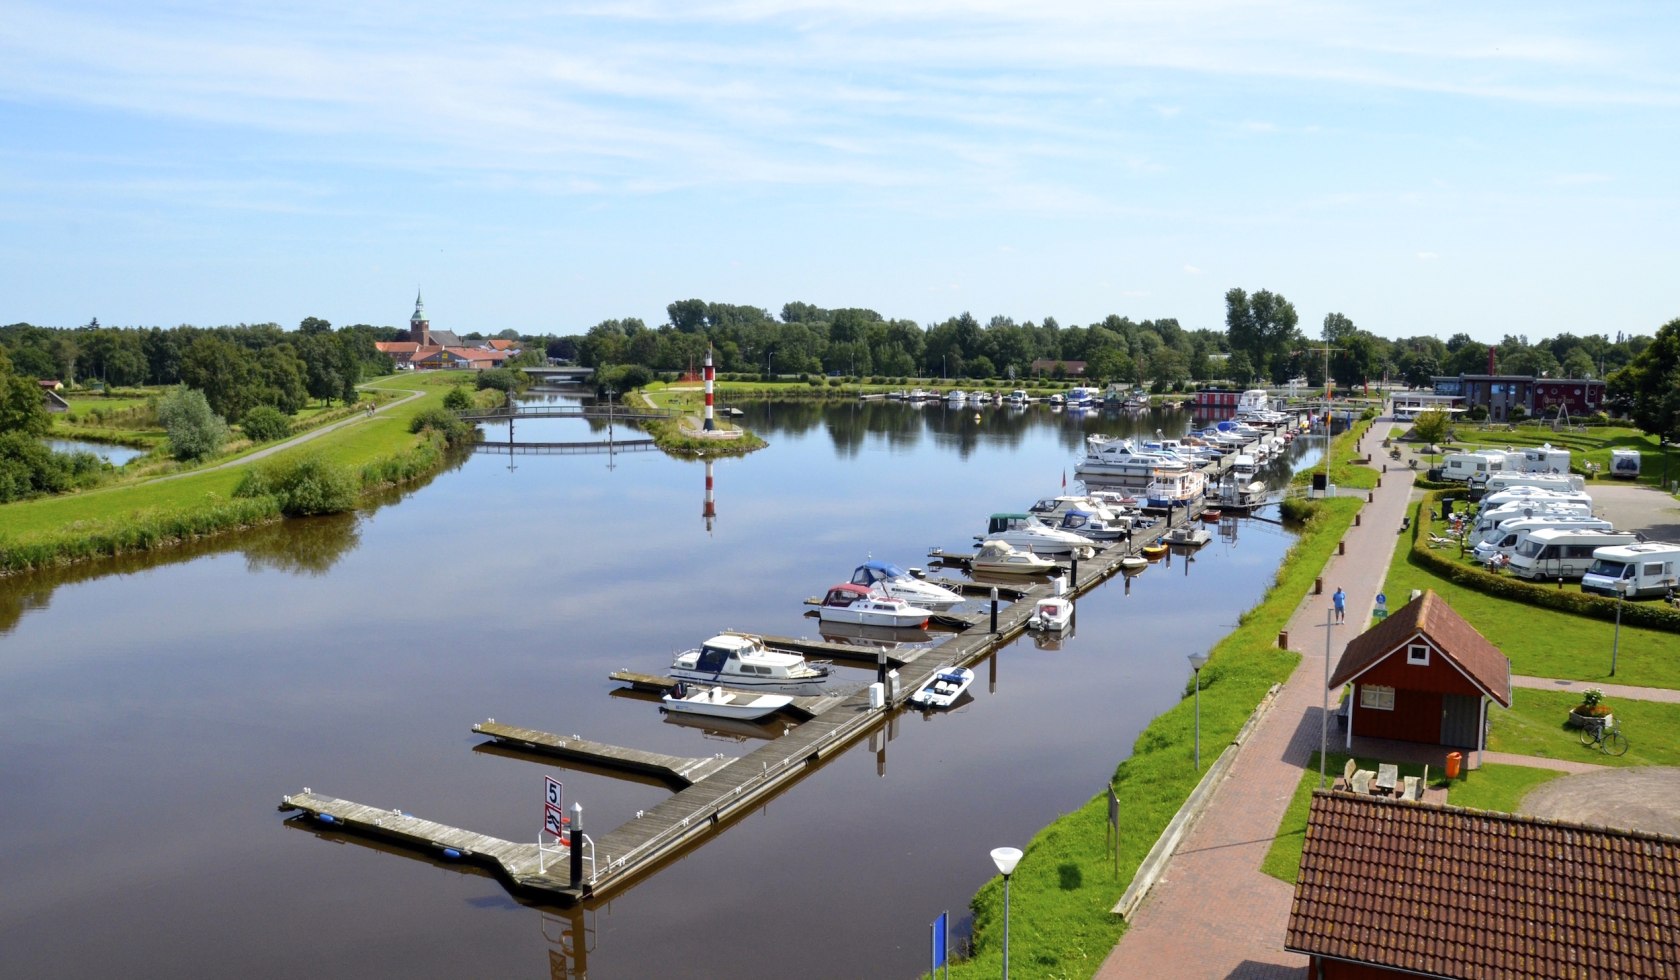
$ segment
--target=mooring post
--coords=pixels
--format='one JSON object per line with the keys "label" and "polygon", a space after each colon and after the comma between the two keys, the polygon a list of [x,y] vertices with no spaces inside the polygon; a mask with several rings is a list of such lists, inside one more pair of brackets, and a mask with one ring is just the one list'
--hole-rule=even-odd
{"label": "mooring post", "polygon": [[581,804],[574,802],[570,831],[570,878],[572,887],[577,888],[581,885],[583,877],[583,833],[581,825]]}
{"label": "mooring post", "polygon": [[1079,560],[1078,550],[1076,549],[1072,554],[1069,581],[1069,586],[1070,592],[1077,587]]}
{"label": "mooring post", "polygon": [[883,690],[885,690],[885,686],[887,670],[887,649],[883,647],[878,649],[877,656],[877,682],[883,684]]}
{"label": "mooring post", "polygon": [[990,591],[990,632],[997,635],[998,629],[998,606],[999,596],[997,587],[993,586]]}

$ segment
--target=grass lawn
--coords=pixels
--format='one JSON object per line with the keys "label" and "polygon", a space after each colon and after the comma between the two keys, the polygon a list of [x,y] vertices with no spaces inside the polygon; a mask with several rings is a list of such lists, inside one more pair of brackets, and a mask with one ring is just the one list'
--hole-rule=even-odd
{"label": "grass lawn", "polygon": [[[1678,638],[1672,633],[1622,625],[1617,643],[1617,672],[1613,679],[1609,674],[1614,624],[1496,597],[1447,581],[1408,561],[1412,535],[1398,533],[1384,588],[1391,610],[1403,605],[1412,589],[1433,589],[1511,660],[1513,674],[1673,689],[1680,688],[1680,663],[1674,656]],[[1427,530],[1444,536],[1446,524],[1431,519]]]}
{"label": "grass lawn", "polygon": [[[1464,770],[1459,779],[1448,782],[1439,766],[1430,767],[1430,788],[1447,787],[1449,805],[1502,812],[1513,812],[1527,793],[1538,785],[1563,775],[1561,771],[1514,765],[1490,764],[1474,771]],[[1296,884],[1312,792],[1319,787],[1318,753],[1314,752],[1292,797],[1291,802],[1261,868],[1264,873],[1290,884]],[[1327,758],[1327,784],[1332,784],[1341,773],[1349,756],[1332,752]],[[1397,765],[1401,776],[1423,776],[1423,765],[1403,763]],[[1381,760],[1357,759],[1361,768],[1373,768]]]}
{"label": "grass lawn", "polygon": [[1671,735],[1680,729],[1680,704],[1615,698],[1606,700],[1630,745],[1625,756],[1612,757],[1580,744],[1578,730],[1565,727],[1566,714],[1581,700],[1577,694],[1561,691],[1518,689],[1514,692],[1512,709],[1490,708],[1491,727],[1488,750],[1612,766],[1680,765],[1680,746]]}
{"label": "grass lawn", "polygon": [[1642,452],[1642,467],[1639,482],[1654,485],[1660,484],[1666,468],[1671,480],[1680,478],[1680,446],[1658,446],[1657,438],[1634,428],[1616,426],[1566,427],[1555,433],[1549,425],[1531,424],[1479,428],[1462,424],[1454,427],[1457,438],[1454,443],[1469,449],[1537,446],[1546,443],[1571,451],[1571,466],[1581,472],[1587,463],[1595,464],[1599,473],[1608,473],[1611,449],[1636,449]]}

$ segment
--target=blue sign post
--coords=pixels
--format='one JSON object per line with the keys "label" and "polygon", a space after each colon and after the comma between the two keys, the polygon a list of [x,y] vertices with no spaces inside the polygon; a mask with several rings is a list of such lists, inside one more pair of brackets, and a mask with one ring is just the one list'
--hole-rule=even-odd
{"label": "blue sign post", "polygon": [[1378,593],[1375,600],[1376,605],[1374,613],[1375,618],[1379,620],[1385,619],[1388,614],[1386,595],[1383,593]]}
{"label": "blue sign post", "polygon": [[945,977],[949,977],[948,952],[948,911],[942,913],[931,925],[931,965],[930,976],[937,974],[940,966],[945,965]]}

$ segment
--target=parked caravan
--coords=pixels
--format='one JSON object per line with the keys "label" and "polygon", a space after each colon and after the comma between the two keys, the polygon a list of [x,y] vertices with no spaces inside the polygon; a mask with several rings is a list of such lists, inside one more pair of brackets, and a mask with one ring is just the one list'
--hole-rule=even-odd
{"label": "parked caravan", "polygon": [[1537,501],[1530,500],[1508,503],[1488,510],[1477,516],[1466,537],[1465,546],[1473,548],[1497,533],[1497,529],[1502,525],[1519,520],[1567,517],[1593,517],[1590,505],[1573,500]]}
{"label": "parked caravan", "polygon": [[1520,454],[1520,460],[1513,459],[1514,467],[1508,465],[1507,469],[1513,468],[1525,473],[1544,473],[1569,474],[1570,450],[1555,448],[1548,443],[1538,447],[1525,448]]}
{"label": "parked caravan", "polygon": [[1593,563],[1582,579],[1582,591],[1611,596],[1617,595],[1617,582],[1626,582],[1626,598],[1665,597],[1680,584],[1677,580],[1677,568],[1680,564],[1680,544],[1660,542],[1644,542],[1631,545],[1602,547],[1596,550]]}
{"label": "parked caravan", "polygon": [[1483,485],[1483,495],[1490,495],[1506,489],[1521,486],[1528,486],[1565,491],[1581,491],[1584,487],[1584,478],[1578,474],[1535,474],[1515,472],[1503,472],[1488,477]]}
{"label": "parked caravan", "polygon": [[1468,482],[1476,482],[1487,479],[1493,474],[1503,472],[1509,463],[1509,454],[1499,450],[1485,450],[1468,453],[1451,453],[1444,456],[1440,471],[1441,478],[1445,480]]}
{"label": "parked caravan", "polygon": [[1574,503],[1585,504],[1591,510],[1592,497],[1583,491],[1571,491],[1526,487],[1511,487],[1483,497],[1477,509],[1477,515],[1483,515],[1501,507]]}
{"label": "parked caravan", "polygon": [[1517,517],[1504,520],[1478,540],[1471,548],[1476,560],[1484,562],[1496,554],[1513,555],[1521,544],[1533,532],[1548,528],[1612,531],[1614,527],[1610,521],[1589,515],[1539,515],[1528,517]]}
{"label": "parked caravan", "polygon": [[1552,528],[1532,532],[1511,557],[1507,567],[1512,574],[1522,578],[1546,580],[1582,578],[1594,562],[1594,552],[1601,548],[1636,544],[1639,537],[1629,532]]}
{"label": "parked caravan", "polygon": [[1635,479],[1640,475],[1642,462],[1642,455],[1640,451],[1631,449],[1611,449],[1610,476],[1617,478]]}

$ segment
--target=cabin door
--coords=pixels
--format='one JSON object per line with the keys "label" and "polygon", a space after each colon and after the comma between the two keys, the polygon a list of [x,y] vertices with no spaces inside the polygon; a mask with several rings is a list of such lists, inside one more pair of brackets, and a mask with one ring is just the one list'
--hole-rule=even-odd
{"label": "cabin door", "polygon": [[1443,694],[1442,699],[1442,716],[1439,741],[1442,745],[1472,749],[1479,748],[1481,741],[1478,737],[1478,726],[1480,722],[1481,697],[1453,694]]}

